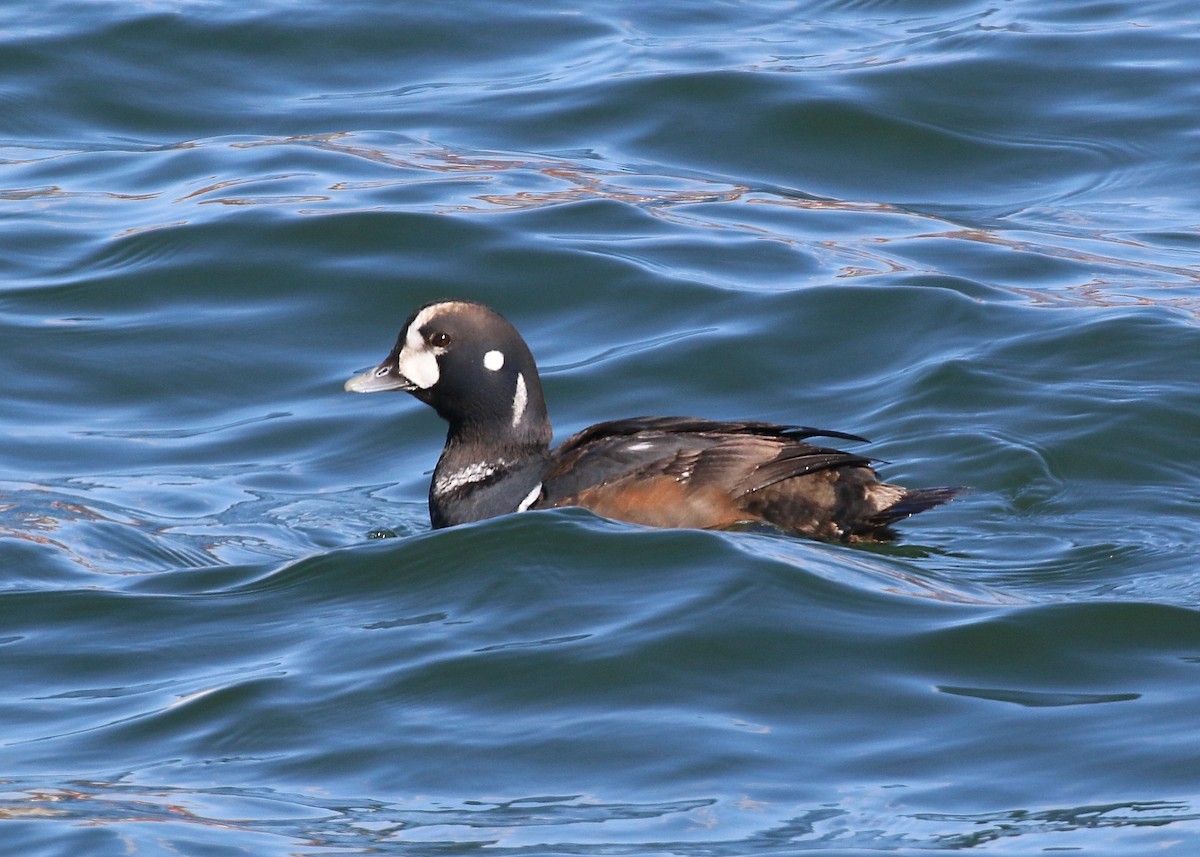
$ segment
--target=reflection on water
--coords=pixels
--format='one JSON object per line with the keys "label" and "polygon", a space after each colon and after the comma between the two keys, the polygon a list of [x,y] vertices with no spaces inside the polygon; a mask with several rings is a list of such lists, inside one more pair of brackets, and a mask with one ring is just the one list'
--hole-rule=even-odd
{"label": "reflection on water", "polygon": [[[1187,803],[1171,801],[1118,802],[1047,809],[1020,809],[974,814],[906,812],[907,790],[901,785],[877,791],[857,791],[834,803],[801,811],[772,826],[762,822],[776,808],[753,800],[723,806],[708,798],[658,803],[611,803],[586,795],[538,796],[498,802],[483,799],[456,806],[433,805],[418,797],[395,803],[363,798],[328,799],[313,795],[231,789],[202,791],[87,781],[41,788],[9,780],[0,796],[0,818],[11,820],[51,819],[76,820],[117,829],[133,824],[162,824],[162,838],[181,844],[202,841],[205,827],[261,835],[262,853],[363,853],[381,848],[389,853],[418,854],[470,847],[504,855],[551,853],[590,855],[704,854],[722,857],[752,853],[772,854],[826,849],[830,851],[965,850],[1029,836],[1045,836],[1046,847],[1053,850],[1057,835],[1130,828],[1153,830],[1164,825],[1200,819],[1200,814]],[[643,828],[669,834],[663,838],[638,838]],[[721,834],[730,825],[745,834],[734,838]]]}
{"label": "reflection on water", "polygon": [[[389,503],[375,495],[385,486],[373,486],[315,495],[310,492],[270,492],[250,487],[259,470],[200,477],[190,473],[127,474],[65,481],[54,485],[0,483],[0,540],[8,539],[44,548],[58,562],[64,560],[90,572],[122,576],[150,574],[175,569],[292,559],[325,549],[359,541]],[[10,566],[9,585],[21,576]]]}
{"label": "reflection on water", "polygon": [[[1046,217],[1044,201],[1026,212],[1012,209],[988,217],[949,206],[918,206],[812,195],[796,189],[747,184],[646,163],[613,163],[594,153],[552,157],[438,146],[391,134],[340,132],[275,138],[195,141],[124,152],[131,159],[126,170],[89,170],[91,160],[112,155],[88,150],[60,151],[76,177],[70,184],[21,186],[21,166],[40,166],[45,157],[9,161],[9,186],[0,197],[25,206],[24,213],[41,220],[63,204],[78,212],[125,209],[126,226],[112,234],[126,237],[210,218],[194,205],[273,206],[312,216],[365,211],[394,211],[470,215],[541,209],[599,199],[633,206],[680,229],[705,232],[711,241],[724,234],[774,242],[820,260],[834,278],[936,274],[948,255],[961,255],[971,268],[991,265],[994,284],[1038,306],[1163,306],[1195,316],[1200,310],[1200,270],[1193,258],[1194,235],[1173,236],[1114,227],[1109,216]],[[234,176],[213,182],[189,178],[191,160],[219,156],[226,157]],[[1034,288],[1002,274],[1009,266],[1026,270],[1031,264],[1069,267]],[[148,174],[180,176],[155,192],[136,192]],[[276,168],[281,158],[309,168],[280,173]],[[652,265],[654,259],[613,249],[614,253]],[[635,240],[631,232],[607,239],[612,243]]]}

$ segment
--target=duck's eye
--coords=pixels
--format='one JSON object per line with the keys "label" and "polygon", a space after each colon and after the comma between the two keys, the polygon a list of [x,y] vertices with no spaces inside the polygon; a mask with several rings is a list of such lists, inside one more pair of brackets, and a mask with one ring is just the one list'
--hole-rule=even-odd
{"label": "duck's eye", "polygon": [[447,333],[440,331],[432,334],[429,338],[430,345],[440,348],[445,348],[449,346],[451,342],[451,337]]}

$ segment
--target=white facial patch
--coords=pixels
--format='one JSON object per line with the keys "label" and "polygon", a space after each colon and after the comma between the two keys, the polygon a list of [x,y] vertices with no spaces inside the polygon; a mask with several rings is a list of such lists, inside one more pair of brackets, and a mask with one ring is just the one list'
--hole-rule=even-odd
{"label": "white facial patch", "polygon": [[424,340],[421,331],[434,317],[448,308],[453,303],[444,303],[430,306],[419,312],[407,329],[405,336],[405,343],[399,355],[397,368],[400,374],[422,389],[429,389],[440,380],[440,371],[437,361],[438,354],[444,353],[444,349],[431,348]]}
{"label": "white facial patch", "polygon": [[516,427],[522,419],[528,403],[528,396],[526,384],[523,373],[518,373],[513,402],[512,419],[512,426]]}
{"label": "white facial patch", "polygon": [[419,388],[428,389],[437,383],[440,377],[440,371],[437,361],[437,355],[425,346],[423,342],[416,348],[411,347],[411,334],[398,358],[398,369],[401,375],[408,379]]}
{"label": "white facial patch", "polygon": [[484,354],[483,363],[485,368],[493,372],[498,371],[504,366],[505,358],[503,352],[496,350],[491,350]]}

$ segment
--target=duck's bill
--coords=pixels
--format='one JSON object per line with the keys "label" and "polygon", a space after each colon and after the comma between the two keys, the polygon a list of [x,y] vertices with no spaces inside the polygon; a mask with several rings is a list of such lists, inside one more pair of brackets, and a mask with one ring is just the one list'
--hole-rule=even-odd
{"label": "duck's bill", "polygon": [[349,392],[368,393],[387,391],[411,391],[417,389],[417,385],[400,373],[397,368],[395,360],[390,360],[375,368],[351,378],[345,382],[344,389]]}

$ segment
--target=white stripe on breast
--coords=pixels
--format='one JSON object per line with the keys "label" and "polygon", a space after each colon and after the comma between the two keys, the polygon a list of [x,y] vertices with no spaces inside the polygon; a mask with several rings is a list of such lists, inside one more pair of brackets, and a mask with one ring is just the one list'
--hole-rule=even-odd
{"label": "white stripe on breast", "polygon": [[543,485],[539,482],[518,506],[517,511],[522,512],[527,511],[540,496]]}
{"label": "white stripe on breast", "polygon": [[450,473],[439,476],[434,482],[433,489],[435,494],[440,495],[446,494],[467,485],[482,481],[494,474],[502,462],[497,464],[482,462],[477,462]]}

